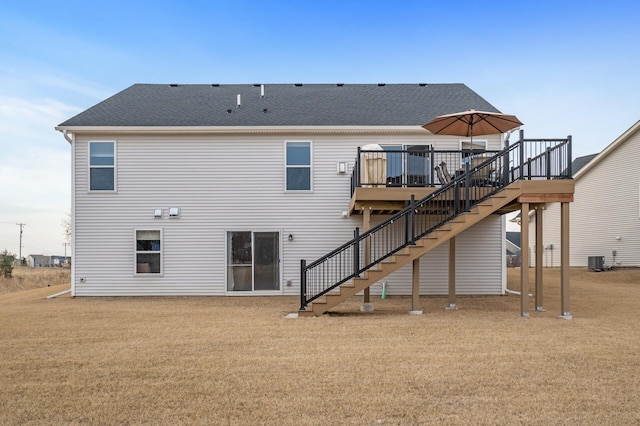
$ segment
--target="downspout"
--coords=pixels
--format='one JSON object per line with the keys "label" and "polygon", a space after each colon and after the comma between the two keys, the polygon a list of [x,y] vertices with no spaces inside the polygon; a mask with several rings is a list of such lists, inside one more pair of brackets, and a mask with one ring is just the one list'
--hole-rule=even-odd
{"label": "downspout", "polygon": [[62,131],[64,137],[71,145],[73,141],[72,140],[68,135],[67,131],[66,129]]}
{"label": "downspout", "polygon": [[55,298],[59,296],[71,293],[71,289],[67,289],[67,290],[62,291],[58,293],[57,293],[47,296],[47,299],[50,299]]}
{"label": "downspout", "polygon": [[61,131],[64,137],[71,145],[71,172],[72,176],[71,183],[71,256],[72,260],[71,273],[71,287],[68,291],[64,291],[51,296],[52,298],[70,292],[72,297],[75,297],[75,255],[75,248],[76,244],[75,237],[76,234],[75,229],[75,145],[73,142],[73,135],[69,135],[68,130],[56,127],[56,130]]}

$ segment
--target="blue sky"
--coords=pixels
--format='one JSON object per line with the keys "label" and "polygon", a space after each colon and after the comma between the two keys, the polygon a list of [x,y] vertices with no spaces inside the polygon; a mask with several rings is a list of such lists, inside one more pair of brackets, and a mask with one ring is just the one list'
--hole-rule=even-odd
{"label": "blue sky", "polygon": [[515,114],[523,121],[526,137],[563,137],[570,134],[574,137],[574,157],[599,152],[640,118],[640,25],[640,4],[637,0],[564,2],[550,1],[345,1],[249,1],[235,0],[187,1],[25,1],[0,3],[0,197],[0,248],[18,253],[19,222],[25,223],[22,254],[62,254],[64,237],[61,223],[70,206],[70,146],[53,126],[134,83],[465,83],[503,112]]}

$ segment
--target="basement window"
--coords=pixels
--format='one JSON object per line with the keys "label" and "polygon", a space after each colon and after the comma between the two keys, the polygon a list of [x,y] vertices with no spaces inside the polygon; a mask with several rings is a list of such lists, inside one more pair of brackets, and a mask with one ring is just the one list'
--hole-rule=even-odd
{"label": "basement window", "polygon": [[135,230],[135,255],[136,275],[147,274],[162,274],[162,230],[157,229],[153,230]]}

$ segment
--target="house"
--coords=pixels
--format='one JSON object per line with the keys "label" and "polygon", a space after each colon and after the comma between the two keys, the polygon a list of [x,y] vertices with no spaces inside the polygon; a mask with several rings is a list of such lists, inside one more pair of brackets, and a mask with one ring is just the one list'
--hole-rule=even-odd
{"label": "house", "polygon": [[27,265],[30,267],[50,267],[51,265],[51,260],[50,256],[38,255],[33,254],[35,255],[28,255],[27,258]]}
{"label": "house", "polygon": [[[575,196],[570,215],[570,265],[576,267],[588,267],[589,257],[604,257],[606,266],[640,267],[640,228],[639,224],[640,212],[640,175],[637,171],[637,165],[640,161],[640,121],[638,121],[599,153],[593,155],[577,158],[574,163]],[[544,244],[540,246],[539,253],[544,267],[555,267],[560,266],[559,251],[562,247],[557,232],[560,219],[557,205],[548,205],[531,212],[530,219],[532,223],[535,215],[541,213],[545,223],[542,231]],[[531,253],[536,252],[539,248],[531,245]],[[531,226],[530,232],[535,232],[535,226]]]}
{"label": "house", "polygon": [[27,258],[27,265],[31,267],[59,267],[69,265],[71,259],[70,257],[51,255],[29,255]]}
{"label": "house", "polygon": [[[382,84],[167,85],[135,84],[57,126],[72,147],[72,296],[210,295],[300,295],[305,307],[313,296],[315,309],[321,305],[314,288],[349,284],[341,276],[328,277],[329,268],[315,268],[318,260],[353,238],[355,228],[372,231],[390,220],[397,226],[406,219],[393,219],[411,202],[437,192],[447,199],[429,208],[431,221],[437,212],[455,211],[458,218],[451,231],[427,249],[422,242],[411,241],[413,266],[397,263],[380,279],[363,284],[366,305],[371,294],[409,295],[413,294],[449,294],[451,302],[457,294],[503,294],[506,288],[504,224],[503,213],[516,209],[522,192],[540,194],[542,181],[531,182],[508,193],[492,183],[507,177],[513,181],[537,174],[543,155],[524,163],[518,154],[525,141],[518,142],[505,154],[495,157],[506,146],[501,135],[465,137],[433,135],[420,127],[438,115],[471,109],[497,112],[496,108],[463,84]],[[353,260],[378,259],[362,268],[363,273],[379,261],[390,262],[402,256],[397,248],[378,256],[373,233],[362,247],[350,255]],[[570,146],[570,139],[535,145],[554,155]],[[330,270],[336,272],[351,262],[340,252]],[[572,191],[565,180],[555,180],[555,192]],[[502,190],[500,207],[485,199]],[[417,256],[425,273],[416,279]],[[463,214],[481,212],[464,225]],[[554,178],[567,166],[554,165]],[[452,259],[456,257],[458,266],[452,275]],[[400,235],[396,230],[386,240],[395,240]],[[418,257],[417,246],[425,249]],[[460,195],[470,203],[461,204]]]}
{"label": "house", "polygon": [[71,263],[71,257],[67,256],[54,255],[56,256],[51,256],[51,262],[52,266],[57,267],[62,267],[69,266]]}
{"label": "house", "polygon": [[520,232],[506,231],[506,249],[507,267],[520,267],[520,243]]}

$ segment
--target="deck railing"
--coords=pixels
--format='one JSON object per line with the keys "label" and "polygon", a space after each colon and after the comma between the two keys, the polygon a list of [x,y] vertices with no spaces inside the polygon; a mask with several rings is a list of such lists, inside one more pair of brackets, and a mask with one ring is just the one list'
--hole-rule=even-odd
{"label": "deck railing", "polygon": [[[435,150],[432,146],[414,147],[407,149],[390,149],[396,147],[387,147],[383,150],[367,150],[359,148],[357,154],[351,176],[351,196],[357,187],[440,187],[464,172],[465,164],[478,162],[492,157],[502,151],[470,150]],[[571,176],[571,154],[570,143],[565,143],[571,138],[563,139],[524,139],[521,132],[518,147],[509,162],[510,172],[515,176],[522,176],[526,179],[549,179],[553,176]],[[565,144],[565,149],[556,149],[560,144]]]}
{"label": "deck railing", "polygon": [[469,161],[464,164],[464,171],[457,174],[427,197],[417,201],[412,197],[406,208],[362,234],[356,227],[353,239],[311,263],[301,260],[301,310],[314,300],[366,271],[409,245],[414,245],[416,241],[491,196],[513,182],[522,179],[571,179],[571,137],[564,139],[545,139],[525,140],[521,131],[519,141],[511,145],[489,158],[480,157],[478,161]]}
{"label": "deck railing", "polygon": [[432,146],[414,147],[407,149],[390,149],[396,147],[385,147],[385,150],[366,150],[359,147],[351,177],[351,195],[359,187],[439,187],[464,172],[464,164],[474,159],[491,157],[501,152],[494,150],[490,151],[482,150],[435,150]]}

